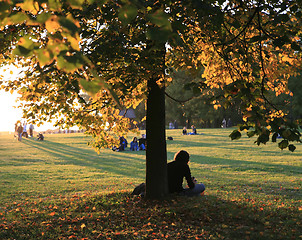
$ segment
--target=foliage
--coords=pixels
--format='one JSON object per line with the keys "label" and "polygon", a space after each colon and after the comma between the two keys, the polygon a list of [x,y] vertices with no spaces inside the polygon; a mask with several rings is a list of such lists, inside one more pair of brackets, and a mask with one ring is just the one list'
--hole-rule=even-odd
{"label": "foliage", "polygon": [[[204,84],[209,87],[221,87],[224,93],[222,99],[227,101],[231,104],[237,99],[241,104],[240,108],[246,123],[231,135],[232,140],[241,136],[240,131],[254,127],[255,129],[249,136],[257,136],[256,144],[267,143],[271,135],[273,142],[278,134],[284,138],[285,142],[292,141],[300,142],[300,135],[297,123],[287,119],[284,112],[272,104],[268,97],[273,91],[277,96],[283,93],[291,94],[287,88],[287,82],[290,75],[300,70],[300,60],[299,46],[295,43],[300,41],[296,35],[300,30],[298,22],[294,15],[280,14],[273,4],[260,1],[249,7],[247,3],[226,5],[223,23],[224,27],[218,30],[209,26],[205,29],[193,23],[190,32],[192,37],[187,39],[192,49],[191,64],[186,64],[187,68],[198,69],[199,63],[206,66],[203,75],[205,79]],[[213,100],[214,106],[218,107],[222,106],[220,98]],[[290,6],[286,2],[280,3],[282,11]],[[291,29],[283,29],[291,24]],[[200,37],[195,39],[196,31]],[[248,15],[245,7],[249,8]],[[289,134],[282,134],[285,130]],[[208,42],[213,43],[209,47]],[[284,145],[278,147],[284,148]]]}
{"label": "foliage", "polygon": [[[78,124],[86,129],[94,138],[93,146],[97,149],[103,146],[110,147],[117,142],[117,137],[126,133],[129,127],[128,121],[117,114],[118,110],[134,108],[147,97],[146,119],[148,142],[146,154],[146,196],[157,198],[167,194],[165,123],[165,111],[164,90],[166,85],[170,80],[169,69],[183,69],[197,75],[204,69],[199,89],[222,88],[224,98],[232,105],[233,99],[241,103],[240,108],[247,122],[238,130],[252,129],[247,136],[258,136],[256,141],[258,145],[267,143],[271,137],[274,142],[279,135],[284,139],[278,146],[282,149],[287,148],[293,152],[296,147],[289,142],[300,142],[300,133],[297,123],[288,120],[283,112],[275,107],[268,99],[267,92],[273,91],[278,95],[282,93],[290,94],[287,87],[288,78],[300,69],[301,59],[300,37],[301,1],[245,1],[240,0],[174,1],[140,1],[136,0],[110,1],[70,1],[34,0],[14,1],[1,1],[0,20],[1,37],[8,35],[8,40],[1,51],[6,56],[26,67],[26,77],[14,83],[0,83],[2,89],[11,90],[15,84],[22,95],[21,99],[31,103],[25,106],[25,118],[33,118],[38,110],[38,119],[42,116],[60,117],[58,123]],[[86,103],[80,97],[80,88],[91,94],[92,98]],[[41,84],[54,91],[44,91],[47,96],[42,96],[39,90]],[[218,97],[212,102],[217,109],[222,103]],[[235,139],[241,136],[241,132],[234,132],[230,138]],[[61,90],[65,94],[61,97],[53,94]],[[55,112],[48,106],[54,102]],[[82,105],[78,108],[76,104],[81,101]],[[73,97],[67,99],[70,92]]]}
{"label": "foliage", "polygon": [[[124,118],[120,127],[112,123],[121,120],[116,113],[111,120],[111,113],[117,109],[135,107],[148,95],[147,81],[156,77],[159,85],[169,81],[169,77],[164,74],[161,62],[163,58],[167,69],[183,69],[197,76],[203,68],[202,83],[197,87],[205,95],[204,88],[222,88],[223,97],[214,99],[212,103],[216,108],[224,104],[232,105],[239,102],[246,123],[239,130],[255,127],[254,135],[258,136],[256,144],[265,143],[278,133],[286,141],[301,141],[297,123],[288,120],[283,112],[273,105],[267,95],[271,91],[278,95],[282,93],[291,94],[287,85],[289,77],[300,70],[301,59],[300,33],[301,1],[295,1],[216,1],[212,0],[202,1],[140,1],[134,0],[120,1],[38,1],[26,0],[21,2],[1,1],[1,38],[5,40],[0,50],[5,58],[12,62],[17,58],[20,64],[27,67],[27,77],[13,83],[4,83],[5,90],[16,89],[25,94],[20,99],[32,103],[21,106],[25,109],[25,117],[42,119],[61,116],[59,123],[65,122],[82,125],[91,135],[95,136],[95,147],[113,144],[114,138],[104,130],[108,128],[104,122],[110,122],[109,128],[118,136],[118,132],[128,128]],[[46,95],[42,97],[39,91],[40,83],[46,87],[67,92],[73,96],[67,104],[65,97],[51,98],[52,91],[45,91]],[[79,108],[71,106],[79,101],[79,88],[91,93],[93,99]],[[166,55],[157,54],[166,47]],[[53,103],[55,107],[53,112],[48,105]],[[31,98],[37,93],[36,99]]]}
{"label": "foliage", "polygon": [[168,142],[168,155],[170,160],[178,149],[188,150],[191,156],[190,167],[195,177],[206,185],[205,196],[194,198],[171,196],[162,201],[149,201],[130,195],[132,189],[144,180],[144,152],[115,152],[105,148],[98,156],[86,143],[87,139],[83,134],[46,134],[44,142],[26,139],[21,142],[14,140],[12,135],[2,135],[0,139],[0,147],[2,155],[0,162],[1,177],[0,182],[0,239],[108,239],[259,239],[299,239],[301,222],[301,148],[292,153],[278,150],[272,143],[260,147],[251,145],[253,141],[245,136],[239,141],[231,141],[227,136],[228,129],[197,129],[204,134],[192,136],[182,136],[179,130],[168,130],[168,134],[175,140]]}

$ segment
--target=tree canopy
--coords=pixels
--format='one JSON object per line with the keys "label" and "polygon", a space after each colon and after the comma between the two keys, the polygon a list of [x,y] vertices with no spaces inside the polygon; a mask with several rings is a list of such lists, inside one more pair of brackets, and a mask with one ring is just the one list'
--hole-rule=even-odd
{"label": "tree canopy", "polygon": [[[145,1],[135,0],[70,0],[26,0],[22,1],[2,0],[0,4],[0,37],[2,41],[0,62],[4,64],[17,62],[26,68],[26,77],[11,82],[1,81],[2,89],[20,91],[25,117],[38,121],[56,117],[59,124],[79,125],[86,129],[94,138],[93,146],[97,148],[113,145],[118,136],[124,134],[129,127],[129,121],[118,114],[119,110],[137,106],[142,101],[147,99],[147,134],[148,138],[147,167],[152,158],[161,158],[160,163],[166,162],[164,124],[164,91],[171,81],[171,74],[177,70],[188,72],[193,79],[200,78],[200,81],[191,83],[191,88],[208,97],[215,108],[240,102],[240,108],[245,123],[230,135],[233,140],[241,137],[241,131],[246,130],[249,137],[257,135],[256,144],[274,141],[280,135],[283,139],[279,144],[279,148],[294,151],[295,146],[289,142],[295,141],[300,142],[299,123],[287,118],[287,112],[280,109],[270,100],[270,95],[293,94],[288,87],[288,79],[298,74],[301,68],[301,2],[297,0],[286,1],[266,0],[251,1],[243,0],[203,0],[177,1],[165,0],[161,1],[149,0]],[[165,179],[164,168],[162,174],[151,173],[153,179]],[[82,97],[84,91],[92,96],[88,100]],[[223,92],[217,96],[213,94],[218,87]],[[157,148],[161,149],[158,156],[152,155]],[[154,171],[159,167],[159,163],[155,163]],[[164,192],[165,188],[158,187]],[[163,107],[157,110],[157,106]]]}

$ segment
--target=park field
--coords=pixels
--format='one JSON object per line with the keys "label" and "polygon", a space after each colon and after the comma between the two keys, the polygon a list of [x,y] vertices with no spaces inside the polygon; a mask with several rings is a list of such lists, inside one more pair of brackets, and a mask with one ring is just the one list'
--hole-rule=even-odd
{"label": "park field", "polygon": [[[233,129],[197,129],[199,135],[181,136],[181,130],[167,130],[167,136],[172,136],[174,140],[167,141],[168,161],[172,160],[175,153],[182,149],[188,151],[191,156],[190,166],[192,174],[198,181],[204,183],[206,187],[205,195],[200,197],[170,196],[162,201],[150,201],[130,194],[134,187],[145,180],[145,151],[133,152],[115,152],[109,149],[102,149],[99,155],[86,143],[91,139],[83,134],[61,134],[45,135],[45,141],[40,142],[29,138],[19,142],[12,135],[6,134],[0,135],[0,239],[258,239],[302,239],[301,217],[302,209],[301,184],[302,176],[302,145],[298,144],[295,152],[281,151],[274,142],[259,146],[254,144],[255,138],[243,138],[232,142],[228,136]],[[129,144],[133,136],[128,136]]]}

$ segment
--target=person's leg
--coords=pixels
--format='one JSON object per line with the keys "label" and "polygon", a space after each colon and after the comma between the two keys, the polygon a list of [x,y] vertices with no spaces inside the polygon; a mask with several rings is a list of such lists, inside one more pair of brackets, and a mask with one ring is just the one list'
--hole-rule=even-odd
{"label": "person's leg", "polygon": [[204,184],[195,184],[195,187],[192,189],[187,188],[187,189],[184,190],[184,194],[187,196],[196,196],[202,194],[205,190],[205,188]]}

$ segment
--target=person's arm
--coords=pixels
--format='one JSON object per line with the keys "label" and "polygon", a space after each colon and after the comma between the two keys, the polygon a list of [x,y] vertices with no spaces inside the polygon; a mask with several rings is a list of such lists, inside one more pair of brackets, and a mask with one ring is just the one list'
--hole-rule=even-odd
{"label": "person's arm", "polygon": [[195,183],[193,182],[189,166],[187,165],[186,164],[185,171],[185,178],[190,189],[194,188],[195,187]]}

